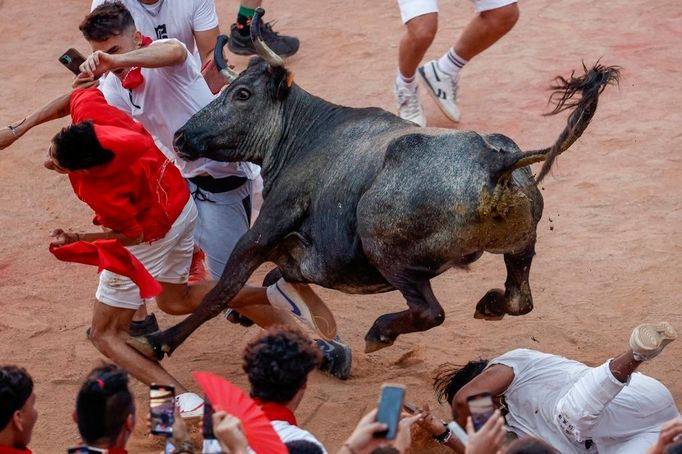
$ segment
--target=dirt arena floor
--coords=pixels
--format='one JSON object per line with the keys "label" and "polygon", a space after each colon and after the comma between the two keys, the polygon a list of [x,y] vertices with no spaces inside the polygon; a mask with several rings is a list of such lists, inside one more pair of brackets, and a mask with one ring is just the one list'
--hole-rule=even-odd
{"label": "dirt arena floor", "polygon": [[[363,353],[363,336],[377,315],[404,308],[398,293],[352,297],[327,289],[320,292],[336,313],[341,335],[355,349],[352,379],[342,382],[315,372],[298,413],[299,421],[334,453],[359,418],[375,405],[381,382],[406,383],[410,402],[433,402],[430,379],[435,368],[444,361],[463,363],[472,358],[491,357],[517,347],[529,347],[596,364],[624,350],[631,328],[643,320],[666,319],[682,330],[679,296],[682,292],[682,200],[678,186],[682,180],[681,133],[682,51],[682,5],[676,0],[611,2],[535,0],[521,2],[521,20],[505,39],[466,66],[461,84],[462,129],[505,133],[526,150],[550,145],[564,126],[565,116],[543,118],[551,78],[597,60],[624,67],[621,88],[609,88],[587,133],[561,159],[543,185],[545,213],[538,227],[537,254],[530,277],[536,309],[524,317],[489,322],[472,319],[475,303],[488,289],[503,286],[505,274],[502,256],[486,255],[468,271],[449,271],[435,280],[434,289],[447,313],[445,324],[428,332],[404,336],[391,348],[369,355]],[[0,363],[17,363],[28,368],[35,380],[40,415],[31,446],[37,454],[62,452],[79,440],[71,416],[78,385],[85,373],[102,359],[86,339],[97,277],[94,268],[59,262],[48,253],[49,233],[54,228],[89,229],[90,210],[76,199],[66,178],[42,169],[46,145],[67,119],[37,128],[0,155]],[[396,1],[328,0],[324,2],[290,0],[266,2],[267,19],[277,18],[277,29],[299,35],[302,50],[288,61],[301,87],[339,104],[395,109],[392,92],[401,22]],[[62,51],[73,46],[85,53],[89,49],[76,28],[89,7],[89,0],[0,0],[0,125],[18,119],[70,88],[71,77],[56,60]],[[190,376],[192,370],[213,370],[246,387],[239,356],[244,344],[257,332],[217,319],[200,328],[164,365],[196,391]],[[440,32],[426,58],[434,58],[444,52],[474,13],[467,0],[442,0]],[[682,382],[679,378],[682,342],[678,342],[642,370],[664,382],[682,405]],[[146,433],[146,387],[134,382],[140,417],[130,452],[158,453],[160,444]],[[453,127],[422,90],[423,102],[432,126]],[[237,1],[218,0],[222,26],[227,30],[236,11]],[[414,452],[441,452],[434,444],[418,444]],[[161,315],[163,327],[179,320]],[[246,64],[245,58],[234,58],[238,70]],[[262,278],[266,266],[253,279]],[[445,418],[445,407],[436,409]]]}

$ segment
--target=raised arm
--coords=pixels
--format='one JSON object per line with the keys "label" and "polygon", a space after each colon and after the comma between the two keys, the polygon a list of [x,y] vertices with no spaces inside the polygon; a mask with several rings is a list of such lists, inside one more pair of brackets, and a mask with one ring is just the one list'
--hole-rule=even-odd
{"label": "raised arm", "polygon": [[96,51],[92,53],[80,67],[81,72],[89,74],[98,77],[107,72],[118,69],[134,67],[157,68],[176,65],[184,62],[187,57],[187,50],[179,41],[171,39],[169,40],[157,41],[148,46],[125,53],[121,54],[111,54],[101,51]]}
{"label": "raised arm", "polygon": [[34,127],[47,122],[69,115],[69,105],[70,93],[60,96],[29,115],[22,120],[16,121],[5,127],[0,130],[0,150],[4,149],[8,147]]}

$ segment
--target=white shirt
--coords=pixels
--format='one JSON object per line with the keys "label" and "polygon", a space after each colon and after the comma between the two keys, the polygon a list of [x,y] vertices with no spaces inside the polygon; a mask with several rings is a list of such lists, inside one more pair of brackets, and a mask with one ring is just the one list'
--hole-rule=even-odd
{"label": "white shirt", "polygon": [[554,422],[556,402],[562,397],[589,368],[585,364],[562,357],[527,349],[517,349],[506,353],[491,361],[489,365],[500,364],[513,368],[514,378],[511,384],[503,394],[509,411],[505,419],[510,429],[520,437],[538,437],[546,441],[562,453],[587,453],[595,451],[585,449],[585,444],[573,441],[563,434]]}
{"label": "white shirt", "polygon": [[[196,63],[200,66],[200,59],[195,45],[194,32],[206,31],[217,27],[219,23],[214,0],[160,0],[156,3],[151,5],[144,5],[138,0],[122,0],[122,2],[130,12],[135,22],[137,30],[154,40],[175,38],[184,43]],[[93,0],[91,10],[102,4],[108,0]]]}
{"label": "white shirt", "polygon": [[297,440],[303,440],[311,442],[319,446],[322,450],[324,454],[328,454],[323,445],[309,432],[289,423],[289,422],[279,420],[275,420],[270,422],[276,432],[284,443]]}
{"label": "white shirt", "polygon": [[[203,158],[193,161],[185,161],[174,156],[172,143],[174,134],[197,112],[211,102],[214,98],[198,68],[188,59],[176,65],[158,68],[141,68],[145,83],[133,90],[126,90],[117,76],[110,74],[101,82],[100,87],[108,103],[128,113],[145,127],[155,138],[159,147],[177,166],[186,179],[206,172],[214,178],[230,176],[244,176],[250,179],[257,178],[257,167],[241,162],[220,162]],[[151,46],[170,41],[174,40],[160,40],[152,42]]]}

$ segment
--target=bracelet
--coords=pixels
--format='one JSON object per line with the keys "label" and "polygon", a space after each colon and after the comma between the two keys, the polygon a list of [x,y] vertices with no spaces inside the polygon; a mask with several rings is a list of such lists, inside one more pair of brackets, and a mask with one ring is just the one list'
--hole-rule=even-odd
{"label": "bracelet", "polygon": [[357,452],[351,447],[349,443],[344,443],[342,446],[342,448],[346,448],[351,454],[357,454]]}
{"label": "bracelet", "polygon": [[441,434],[432,436],[433,439],[437,442],[442,445],[444,445],[448,443],[452,436],[452,433],[449,428],[446,427],[444,432]]}
{"label": "bracelet", "polygon": [[8,124],[8,128],[15,138],[16,139],[20,138],[16,132],[16,129],[23,124],[26,120],[26,118],[24,118],[17,126],[9,125]]}

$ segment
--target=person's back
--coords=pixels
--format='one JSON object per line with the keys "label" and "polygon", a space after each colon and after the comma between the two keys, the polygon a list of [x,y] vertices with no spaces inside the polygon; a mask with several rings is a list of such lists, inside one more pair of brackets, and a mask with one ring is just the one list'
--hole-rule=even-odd
{"label": "person's back", "polygon": [[36,397],[33,391],[33,382],[31,377],[25,369],[14,366],[2,366],[0,370],[0,454],[28,454],[32,452],[26,447],[30,442],[34,425],[38,416],[35,406]]}

